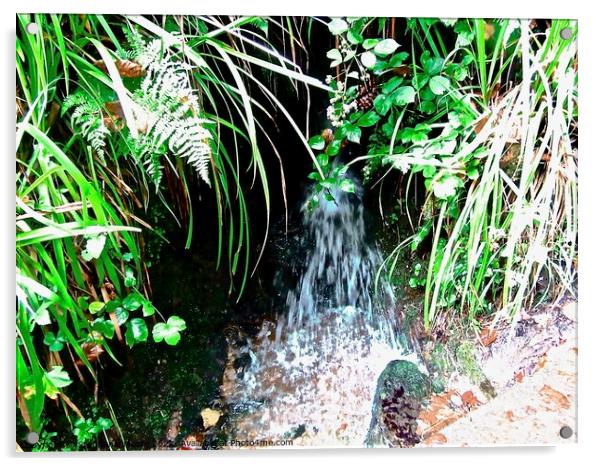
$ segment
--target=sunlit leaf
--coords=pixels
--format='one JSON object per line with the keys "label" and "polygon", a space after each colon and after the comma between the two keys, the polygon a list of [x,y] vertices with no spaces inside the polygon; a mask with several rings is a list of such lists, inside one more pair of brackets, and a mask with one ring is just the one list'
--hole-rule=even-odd
{"label": "sunlit leaf", "polygon": [[393,53],[396,49],[400,47],[400,44],[393,39],[385,39],[380,41],[375,45],[374,50],[374,54],[381,56],[385,56]]}
{"label": "sunlit leaf", "polygon": [[331,21],[328,25],[329,31],[334,35],[339,35],[347,31],[348,29],[348,25],[346,21],[340,18],[335,18],[331,20]]}
{"label": "sunlit leaf", "polygon": [[125,339],[128,346],[133,347],[136,343],[145,342],[148,337],[148,329],[145,321],[141,318],[133,318],[126,324],[126,328]]}
{"label": "sunlit leaf", "polygon": [[317,135],[310,138],[309,143],[310,147],[315,150],[320,150],[324,149],[325,145],[325,141],[323,137],[321,135]]}
{"label": "sunlit leaf", "polygon": [[369,52],[365,52],[360,55],[360,60],[361,62],[366,68],[371,69],[375,66],[376,62],[376,57],[374,53],[367,51]]}
{"label": "sunlit leaf", "polygon": [[86,242],[86,247],[82,251],[81,255],[85,261],[89,261],[93,259],[98,259],[102,253],[105,243],[106,239],[106,235],[99,235],[88,238]]}
{"label": "sunlit leaf", "polygon": [[416,93],[414,88],[410,86],[403,86],[395,91],[394,98],[396,105],[406,105],[414,102]]}
{"label": "sunlit leaf", "polygon": [[365,114],[358,120],[357,125],[363,127],[369,127],[374,125],[380,120],[380,116],[374,111],[370,111]]}
{"label": "sunlit leaf", "polygon": [[432,92],[437,95],[441,95],[450,89],[450,83],[449,79],[443,76],[433,76],[429,81],[429,86]]}

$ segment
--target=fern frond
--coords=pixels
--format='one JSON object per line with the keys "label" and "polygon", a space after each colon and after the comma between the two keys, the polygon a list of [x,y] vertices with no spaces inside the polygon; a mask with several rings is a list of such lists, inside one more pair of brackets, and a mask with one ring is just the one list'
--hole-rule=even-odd
{"label": "fern frond", "polygon": [[[191,86],[189,76],[190,66],[171,56],[163,48],[160,40],[152,40],[133,59],[145,68],[146,74],[135,97],[137,102],[147,113],[145,147],[141,147],[140,157],[144,159],[146,169],[157,187],[162,177],[158,174],[162,168],[157,158],[157,154],[168,152],[184,159],[206,183],[210,185],[209,164],[212,150],[209,144],[211,133],[204,127],[208,122],[200,117],[200,106],[196,92]],[[139,48],[139,42],[135,42]]]}
{"label": "fern frond", "polygon": [[77,92],[66,97],[63,103],[63,113],[73,109],[70,120],[72,128],[75,132],[79,132],[97,155],[104,165],[105,159],[106,138],[111,133],[104,123],[102,111],[99,105],[88,95],[82,92]]}

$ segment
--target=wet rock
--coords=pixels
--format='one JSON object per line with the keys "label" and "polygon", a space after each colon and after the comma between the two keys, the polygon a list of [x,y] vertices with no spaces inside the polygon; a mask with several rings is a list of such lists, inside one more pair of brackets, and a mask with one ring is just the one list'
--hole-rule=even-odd
{"label": "wet rock", "polygon": [[203,421],[203,425],[205,429],[210,428],[217,424],[222,414],[221,411],[209,408],[206,408],[201,411],[201,416]]}
{"label": "wet rock", "polygon": [[182,424],[182,411],[179,409],[172,413],[171,417],[167,426],[165,434],[165,440],[170,444],[174,443],[180,432]]}
{"label": "wet rock", "polygon": [[419,370],[415,363],[404,360],[396,360],[389,363],[380,375],[378,382],[376,396],[383,400],[396,389],[400,387],[404,388],[405,393],[418,399],[422,400],[429,396],[431,392],[431,384],[429,378]]}
{"label": "wet rock", "polygon": [[442,378],[437,378],[433,380],[432,385],[432,389],[434,393],[439,394],[444,392],[445,390],[445,383]]}
{"label": "wet rock", "polygon": [[531,315],[526,315],[525,319],[517,321],[512,330],[512,324],[506,324],[506,327],[500,326],[497,339],[488,347],[482,349],[482,354],[478,357],[481,368],[485,376],[490,382],[491,387],[487,387],[482,391],[493,391],[500,393],[515,383],[520,383],[524,377],[532,375],[539,367],[541,359],[551,348],[559,345],[565,340],[574,336],[576,323],[567,316],[574,307],[574,301],[567,300],[558,306],[543,307]]}
{"label": "wet rock", "polygon": [[432,389],[429,378],[412,362],[403,360],[396,360],[389,363],[380,375],[374,397],[372,416],[370,427],[365,442],[367,446],[386,445],[393,447],[411,447],[420,441],[417,431],[417,421],[422,404],[430,396]]}
{"label": "wet rock", "polygon": [[308,432],[305,424],[301,424],[291,430],[291,431],[284,434],[284,438],[291,439],[296,439],[301,437]]}

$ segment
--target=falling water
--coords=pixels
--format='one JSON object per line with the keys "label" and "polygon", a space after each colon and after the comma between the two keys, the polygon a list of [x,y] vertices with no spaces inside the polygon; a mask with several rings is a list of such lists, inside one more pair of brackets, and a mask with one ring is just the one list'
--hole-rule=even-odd
{"label": "falling water", "polygon": [[305,271],[296,290],[290,290],[287,298],[288,310],[288,325],[293,331],[303,327],[313,329],[321,324],[325,312],[333,311],[344,319],[346,331],[362,330],[362,322],[369,324],[375,329],[379,329],[383,337],[387,338],[392,345],[395,340],[396,317],[393,306],[394,298],[390,285],[383,283],[376,291],[374,284],[377,269],[382,261],[378,250],[367,241],[363,208],[359,196],[341,191],[333,191],[334,200],[321,199],[315,210],[304,209],[304,227],[309,235],[313,250],[309,251]]}
{"label": "falling water", "polygon": [[362,445],[371,419],[372,403],[378,377],[387,364],[394,359],[414,359],[401,339],[392,289],[387,283],[375,284],[376,273],[382,261],[379,251],[367,238],[361,195],[333,190],[334,200],[323,200],[313,209],[304,209],[304,226],[309,246],[304,271],[296,288],[289,291],[287,298],[288,311],[274,322],[266,321],[256,338],[237,348],[230,347],[230,360],[235,359],[246,351],[248,363],[244,369],[232,367],[226,370],[222,391],[225,398],[238,414],[234,422],[237,437],[259,440],[283,437],[296,437],[295,444],[317,446]]}

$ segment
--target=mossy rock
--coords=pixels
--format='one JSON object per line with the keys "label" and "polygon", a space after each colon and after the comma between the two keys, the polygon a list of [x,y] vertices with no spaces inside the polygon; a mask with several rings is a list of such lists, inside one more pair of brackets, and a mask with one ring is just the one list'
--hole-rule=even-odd
{"label": "mossy rock", "polygon": [[383,409],[384,404],[390,410],[392,403],[401,404],[399,408],[405,411],[399,413],[405,423],[408,431],[415,431],[415,426],[420,407],[428,398],[433,391],[429,377],[422,373],[413,362],[402,360],[396,360],[389,363],[379,377],[373,403],[371,424],[364,443],[368,446],[382,445],[399,446],[395,441],[391,442],[391,433],[386,421],[388,416]]}
{"label": "mossy rock", "polygon": [[432,388],[429,378],[419,370],[415,364],[409,361],[403,360],[396,360],[389,363],[379,377],[376,394],[379,399],[384,399],[400,387],[404,388],[405,393],[421,401],[430,396]]}
{"label": "mossy rock", "polygon": [[435,394],[439,394],[444,392],[445,390],[445,384],[444,380],[440,378],[437,378],[432,381],[432,389]]}
{"label": "mossy rock", "polygon": [[455,351],[455,355],[460,367],[460,371],[470,379],[474,384],[479,384],[486,379],[485,374],[483,373],[475,355],[476,353],[476,347],[472,341],[465,341],[460,344]]}

